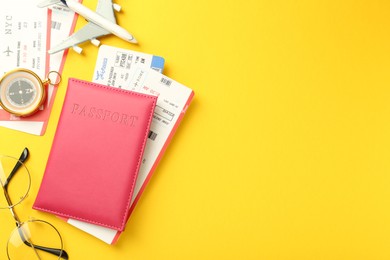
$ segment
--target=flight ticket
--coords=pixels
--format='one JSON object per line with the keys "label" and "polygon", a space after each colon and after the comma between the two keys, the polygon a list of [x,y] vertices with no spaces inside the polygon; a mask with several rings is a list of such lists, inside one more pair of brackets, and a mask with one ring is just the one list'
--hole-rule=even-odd
{"label": "flight ticket", "polygon": [[[49,17],[47,9],[40,8],[36,7],[35,1],[25,0],[13,0],[4,5],[0,9],[0,33],[1,37],[0,46],[0,58],[1,56],[0,71],[1,75],[17,68],[24,68],[34,71],[39,77],[44,78],[48,67],[47,57],[48,33],[48,21]],[[0,109],[0,125],[5,127],[36,134],[40,134],[45,122],[41,120],[34,120],[30,118],[32,121],[27,123],[19,117],[11,115],[2,109]]]}
{"label": "flight ticket", "polygon": [[161,57],[112,47],[105,46],[99,52],[95,69],[94,82],[150,95],[158,96],[153,118],[150,128],[149,137],[146,144],[143,161],[139,172],[132,201],[134,202],[145,181],[154,168],[169,140],[172,136],[191,100],[194,94],[191,89],[160,73],[162,70],[163,59]]}
{"label": "flight ticket", "polygon": [[126,88],[135,72],[135,70],[138,66],[155,69],[161,73],[164,65],[164,60],[162,57],[124,49],[104,45],[100,46],[93,78],[93,81],[99,83],[120,88]]}
{"label": "flight ticket", "polygon": [[36,7],[35,1],[25,0],[15,0],[0,7],[0,33],[1,37],[0,46],[0,54],[1,58],[0,71],[4,73],[17,67],[27,68],[35,72],[41,77],[45,77],[46,65],[47,35],[48,13],[47,9],[43,9]]}
{"label": "flight ticket", "polygon": [[127,89],[137,92],[157,96],[158,97],[150,129],[149,137],[146,144],[142,164],[138,176],[132,201],[133,205],[138,200],[140,195],[145,187],[145,182],[151,175],[157,165],[175,132],[187,109],[194,95],[193,90],[170,78],[151,69],[138,68],[132,79]]}
{"label": "flight ticket", "polygon": [[[2,34],[0,45],[0,56],[1,58],[0,71],[4,73],[19,67],[29,69],[38,74],[41,78],[45,78],[47,72],[53,70],[61,73],[65,60],[66,55],[62,52],[50,56],[46,53],[49,48],[48,43],[54,44],[61,41],[67,37],[73,32],[77,17],[75,13],[66,8],[54,5],[49,13],[47,8],[37,8],[36,1],[26,0],[14,0],[9,2],[0,9],[0,34]],[[0,126],[36,135],[43,135],[46,129],[54,99],[57,87],[49,85],[47,101],[44,111],[25,118],[14,116],[0,109]]]}

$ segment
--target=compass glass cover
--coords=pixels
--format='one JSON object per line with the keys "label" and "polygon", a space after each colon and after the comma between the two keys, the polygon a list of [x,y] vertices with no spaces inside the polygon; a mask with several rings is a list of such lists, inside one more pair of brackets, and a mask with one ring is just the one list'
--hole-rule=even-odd
{"label": "compass glass cover", "polygon": [[9,102],[15,106],[20,107],[24,107],[30,105],[34,100],[37,94],[37,90],[32,81],[26,78],[19,78],[21,79],[16,79],[11,82],[8,86],[7,94]]}

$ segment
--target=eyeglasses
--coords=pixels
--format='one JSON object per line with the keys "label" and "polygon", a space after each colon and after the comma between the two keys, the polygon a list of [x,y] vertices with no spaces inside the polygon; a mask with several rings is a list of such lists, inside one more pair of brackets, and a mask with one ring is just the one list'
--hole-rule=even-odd
{"label": "eyeglasses", "polygon": [[22,202],[27,197],[31,184],[31,177],[29,172],[24,163],[27,159],[29,155],[29,151],[26,147],[18,159],[8,156],[0,155],[0,184],[5,196],[0,196],[0,209],[9,209],[16,224],[16,228],[12,231],[7,243],[7,253],[8,259],[68,259],[68,255],[63,248],[63,242],[60,234],[56,228],[51,224],[45,221],[31,218],[23,223],[16,214],[14,208]]}

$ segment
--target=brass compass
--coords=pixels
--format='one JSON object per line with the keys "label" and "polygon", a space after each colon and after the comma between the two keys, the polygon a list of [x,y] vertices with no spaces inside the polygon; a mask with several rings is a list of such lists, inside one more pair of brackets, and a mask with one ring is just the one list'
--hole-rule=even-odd
{"label": "brass compass", "polygon": [[[41,80],[39,76],[32,71],[27,69],[19,68],[4,74],[0,81],[0,104],[3,109],[12,114],[18,116],[22,116],[22,117],[31,115],[36,112],[46,99],[47,93],[47,84],[56,85],[60,83],[61,77],[59,73],[54,71],[49,72],[44,80]],[[58,76],[57,81],[52,84],[50,77]]]}

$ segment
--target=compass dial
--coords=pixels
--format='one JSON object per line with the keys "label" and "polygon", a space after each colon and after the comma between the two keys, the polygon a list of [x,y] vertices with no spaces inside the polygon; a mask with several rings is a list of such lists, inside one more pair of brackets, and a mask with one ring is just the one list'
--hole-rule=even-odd
{"label": "compass dial", "polygon": [[16,79],[10,83],[8,87],[7,95],[9,99],[10,103],[11,103],[15,106],[20,107],[25,107],[30,105],[34,100],[36,98],[37,92],[36,88],[31,80],[27,79]]}

